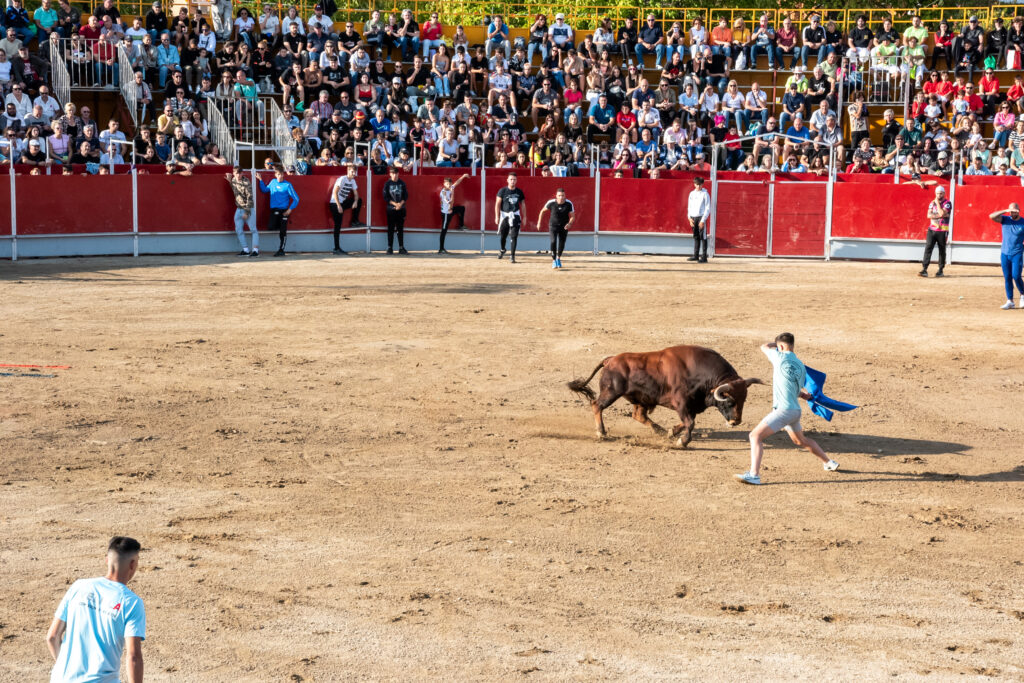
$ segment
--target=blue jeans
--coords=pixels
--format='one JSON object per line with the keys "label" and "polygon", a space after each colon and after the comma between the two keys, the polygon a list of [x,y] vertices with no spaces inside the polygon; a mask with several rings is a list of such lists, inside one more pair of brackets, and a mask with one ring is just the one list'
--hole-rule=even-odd
{"label": "blue jeans", "polygon": [[762,125],[766,125],[768,118],[768,110],[767,108],[758,112],[749,110],[745,110],[746,117],[748,125],[755,117],[760,119]]}
{"label": "blue jeans", "polygon": [[788,123],[791,122],[794,115],[784,111],[778,116],[779,124],[779,130],[784,131],[788,130]]}
{"label": "blue jeans", "polygon": [[710,85],[716,88],[716,89],[720,98],[724,93],[729,81],[728,77],[722,76],[707,76],[705,85]]}
{"label": "blue jeans", "polygon": [[1004,278],[1004,284],[1007,300],[1012,300],[1014,292],[1013,287],[1015,283],[1018,290],[1022,297],[1024,297],[1024,279],[1022,279],[1022,267],[1024,267],[1024,255],[1020,254],[1014,255],[1009,255],[1001,253],[1001,265]]}
{"label": "blue jeans", "polygon": [[527,47],[527,63],[532,63],[534,53],[539,50],[542,56],[542,60],[547,58],[549,49],[546,44],[530,42]]}
{"label": "blue jeans", "polygon": [[[178,65],[163,65],[159,67],[159,87],[165,87],[169,71],[170,72],[177,71],[179,70]],[[97,75],[99,72],[97,68]]]}
{"label": "blue jeans", "polygon": [[767,45],[763,46],[754,44],[750,48],[748,69],[756,69],[757,59],[757,55],[762,52],[768,56],[769,63],[769,67],[773,69],[775,68],[776,60],[775,50],[773,45]]}
{"label": "blue jeans", "polygon": [[409,61],[419,51],[420,41],[419,37],[405,37],[401,39],[400,46],[401,54],[404,62],[408,57]]}
{"label": "blue jeans", "polygon": [[426,39],[419,42],[423,48],[423,57],[428,60],[431,56],[430,51],[436,51],[437,47],[445,43],[443,39],[434,40]]}
{"label": "blue jeans", "polygon": [[732,55],[731,46],[727,45],[716,45],[712,46],[711,45],[712,53],[716,55],[721,54],[725,55],[727,58],[731,58]]}
{"label": "blue jeans", "polygon": [[801,49],[798,47],[794,47],[793,52],[785,53],[781,48],[777,47],[775,49],[779,66],[783,69],[787,68],[785,64],[785,56],[789,54],[791,58],[789,68],[792,69],[796,64],[801,55]]}
{"label": "blue jeans", "polygon": [[[825,44],[823,44],[817,51],[817,63],[822,64],[830,53],[834,52],[834,48]],[[803,45],[800,49],[801,64],[806,68],[808,56],[812,51],[812,48]]]}
{"label": "blue jeans", "polygon": [[743,136],[749,125],[750,118],[749,117],[749,113],[745,110],[737,110],[733,112],[738,132],[740,136]]}
{"label": "blue jeans", "polygon": [[571,114],[576,114],[578,121],[582,122],[582,111],[580,106],[571,106],[565,108],[564,113],[563,122],[567,122]]}
{"label": "blue jeans", "polygon": [[997,147],[1006,147],[1008,143],[1011,130],[1003,130],[1003,131],[995,132],[993,136]]}
{"label": "blue jeans", "polygon": [[120,87],[119,74],[119,63],[115,60],[113,64],[109,66],[100,62],[94,63],[96,83],[103,85],[112,84],[117,87]]}
{"label": "blue jeans", "polygon": [[444,97],[451,97],[451,91],[450,82],[447,75],[440,77],[434,75],[433,79],[437,95]]}
{"label": "blue jeans", "polygon": [[656,68],[660,66],[665,54],[665,46],[661,44],[656,45],[653,50],[647,49],[638,43],[635,48],[635,54],[639,62],[643,65],[643,54],[656,54],[656,61],[655,66]]}

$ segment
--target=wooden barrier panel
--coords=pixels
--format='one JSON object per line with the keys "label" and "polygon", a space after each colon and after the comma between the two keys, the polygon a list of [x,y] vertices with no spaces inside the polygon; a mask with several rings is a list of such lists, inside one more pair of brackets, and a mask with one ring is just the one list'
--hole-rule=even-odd
{"label": "wooden barrier panel", "polygon": [[[548,232],[547,215],[539,230],[537,228],[537,218],[543,205],[554,198],[557,188],[564,189],[567,199],[573,202],[576,215],[575,223],[571,229],[575,231],[594,231],[594,190],[595,180],[591,178],[564,178],[518,175],[517,186],[523,190],[526,199],[527,211],[523,218],[522,232]],[[495,172],[488,172],[485,212],[487,230],[497,230],[494,221],[494,204],[499,190],[507,185],[507,173],[499,170]]]}
{"label": "wooden barrier panel", "polygon": [[754,182],[719,181],[718,185],[717,198],[717,206],[712,209],[716,213],[714,250],[716,254],[728,255],[767,256],[769,188],[768,181]]}
{"label": "wooden barrier panel", "polygon": [[927,206],[934,197],[934,187],[920,188],[913,185],[877,184],[869,188],[857,183],[840,182],[834,185],[832,237],[837,238],[866,238],[896,240],[924,240],[928,229]]}
{"label": "wooden barrier panel", "polygon": [[988,218],[989,214],[1000,209],[1005,209],[1011,202],[1024,203],[1024,191],[1018,186],[1003,186],[965,185],[956,188],[955,217],[952,235],[954,242],[990,242],[1001,243],[1002,227]]}
{"label": "wooden barrier panel", "polygon": [[126,175],[87,176],[39,175],[18,175],[16,179],[18,235],[31,235],[125,232],[131,233],[133,229],[131,177]]}
{"label": "wooden barrier panel", "polygon": [[825,250],[827,185],[823,183],[811,184],[796,182],[777,182],[774,187],[774,199],[772,233],[772,256],[808,256],[823,257]]}
{"label": "wooden barrier panel", "polygon": [[[624,178],[618,179],[601,177],[600,231],[674,233],[688,233],[690,229],[686,216],[687,201],[688,195],[693,186],[689,179],[671,179],[657,180]],[[710,182],[704,185],[710,190]]]}

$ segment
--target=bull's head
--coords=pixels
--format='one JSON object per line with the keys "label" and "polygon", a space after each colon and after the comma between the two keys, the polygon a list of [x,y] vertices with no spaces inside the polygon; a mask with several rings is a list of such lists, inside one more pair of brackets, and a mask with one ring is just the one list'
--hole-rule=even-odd
{"label": "bull's head", "polygon": [[743,407],[747,396],[747,388],[753,384],[764,384],[761,379],[752,378],[748,379],[739,379],[719,385],[713,392],[715,405],[729,424],[735,427],[741,423]]}

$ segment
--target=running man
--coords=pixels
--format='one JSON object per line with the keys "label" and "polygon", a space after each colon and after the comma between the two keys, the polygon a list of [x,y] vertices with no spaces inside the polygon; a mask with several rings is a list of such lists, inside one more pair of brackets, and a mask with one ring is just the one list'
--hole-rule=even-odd
{"label": "running man", "polygon": [[266,185],[261,178],[259,182],[259,187],[262,192],[270,195],[270,217],[268,221],[268,230],[277,230],[279,234],[279,248],[273,256],[278,257],[285,256],[288,219],[292,212],[299,205],[299,198],[292,184],[285,179],[285,174],[282,167],[278,164],[273,164],[275,179]]}
{"label": "running man", "polygon": [[465,225],[465,205],[454,205],[454,189],[470,175],[464,173],[459,179],[453,182],[450,177],[444,178],[443,187],[440,192],[442,224],[438,254],[447,254],[445,247],[445,238],[453,216],[459,216],[459,229],[463,229]]}
{"label": "running man", "polygon": [[[259,257],[259,237],[255,219],[254,204],[251,179],[245,177],[238,166],[234,166],[231,174],[226,174],[225,177],[229,183],[236,203],[236,209],[234,215],[234,220],[236,235],[241,247],[240,256]],[[247,247],[244,230],[247,225],[252,236],[252,248]]]}
{"label": "running man", "polygon": [[106,558],[108,571],[104,577],[77,580],[68,590],[59,605],[46,637],[48,648],[55,661],[50,680],[54,683],[73,680],[118,681],[123,650],[127,649],[127,682],[141,683],[143,679],[142,642],[145,638],[146,618],[143,601],[126,586],[138,569],[140,542],[128,537],[116,536],[109,543]]}
{"label": "running man", "polygon": [[803,388],[806,372],[804,365],[793,352],[795,341],[792,333],[782,333],[775,338],[775,342],[765,344],[760,347],[773,365],[773,409],[749,435],[751,447],[751,464],[749,472],[733,475],[741,482],[754,485],[762,484],[759,475],[763,454],[763,441],[772,434],[782,429],[786,430],[794,444],[806,448],[822,461],[824,470],[831,471],[838,469],[839,464],[828,457],[816,442],[804,435],[800,421],[802,411],[798,398],[810,398],[810,394]]}
{"label": "running man", "polygon": [[1024,267],[1024,218],[1020,214],[1020,206],[1016,203],[1011,203],[1007,209],[1000,209],[990,214],[990,219],[1002,225],[1001,265],[1004,277],[1006,301],[1000,308],[1004,310],[1014,309],[1013,296],[1015,284],[1020,295],[1019,307],[1024,309],[1024,279],[1022,279],[1022,267]]}
{"label": "running man", "polygon": [[708,259],[707,221],[711,211],[711,197],[707,190],[703,188],[705,178],[698,176],[693,178],[694,188],[690,193],[688,199],[688,217],[691,225],[694,243],[694,255],[686,260],[690,261],[697,261],[701,263],[706,263]]}
{"label": "running man", "polygon": [[365,227],[358,219],[363,203],[359,193],[356,178],[356,166],[348,165],[346,175],[338,178],[333,185],[329,205],[333,220],[334,254],[347,254],[340,246],[340,232],[345,210],[351,209],[350,228]]}
{"label": "running man", "polygon": [[517,174],[509,173],[507,177],[507,186],[498,191],[494,206],[494,218],[498,229],[500,241],[500,252],[497,258],[502,259],[506,252],[506,240],[511,234],[511,262],[516,264],[515,255],[519,233],[522,223],[522,217],[526,212],[526,204],[525,195],[522,190],[517,187]]}
{"label": "running man", "polygon": [[406,205],[408,198],[408,192],[406,184],[399,177],[399,169],[393,165],[389,170],[389,180],[385,182],[382,192],[386,203],[388,254],[393,254],[393,243],[397,231],[399,246],[399,254],[409,254],[404,246],[404,225],[406,214]]}
{"label": "running man", "polygon": [[554,199],[548,201],[542,208],[537,221],[537,230],[541,230],[541,225],[545,212],[550,212],[549,224],[550,242],[550,249],[553,261],[552,268],[557,269],[562,268],[561,258],[566,242],[568,229],[575,220],[575,215],[573,203],[566,199],[564,189],[558,188]]}
{"label": "running man", "polygon": [[928,218],[930,222],[922,263],[922,268],[918,276],[925,277],[929,276],[927,270],[931,260],[931,256],[934,248],[938,246],[938,270],[935,277],[943,277],[946,258],[946,250],[948,235],[949,218],[952,210],[951,202],[946,198],[946,192],[944,186],[940,185],[935,188],[935,198],[928,206]]}

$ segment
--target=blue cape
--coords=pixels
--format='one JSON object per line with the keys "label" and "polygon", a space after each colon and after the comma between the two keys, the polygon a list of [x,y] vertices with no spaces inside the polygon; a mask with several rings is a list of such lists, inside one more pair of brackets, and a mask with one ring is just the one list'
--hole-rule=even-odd
{"label": "blue cape", "polygon": [[835,411],[845,412],[855,409],[857,406],[832,399],[823,393],[823,389],[827,374],[805,366],[806,374],[804,388],[812,397],[807,401],[812,412],[830,422]]}

